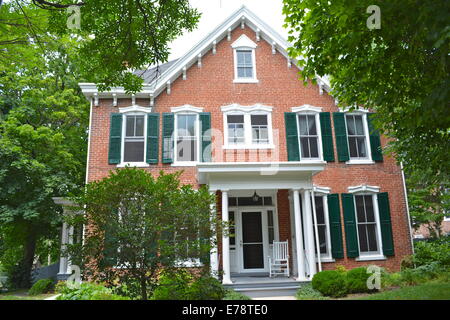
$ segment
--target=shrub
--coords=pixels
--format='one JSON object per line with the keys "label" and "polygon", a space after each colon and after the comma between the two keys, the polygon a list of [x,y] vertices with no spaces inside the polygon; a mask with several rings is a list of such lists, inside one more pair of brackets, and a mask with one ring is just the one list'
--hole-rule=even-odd
{"label": "shrub", "polygon": [[224,300],[251,300],[251,298],[239,292],[237,292],[233,290],[227,290],[223,299]]}
{"label": "shrub", "polygon": [[205,275],[195,280],[191,285],[189,289],[189,299],[194,300],[222,300],[225,295],[225,290],[220,281],[208,275]]}
{"label": "shrub", "polygon": [[449,268],[450,266],[450,236],[444,236],[438,239],[427,241],[422,241],[415,244],[415,254],[413,255],[413,259],[416,267],[427,265],[433,262],[437,262],[444,267]]}
{"label": "shrub", "polygon": [[322,271],[314,275],[312,281],[312,285],[313,289],[317,290],[326,296],[337,297],[341,297],[346,295],[347,291],[345,277],[346,279],[345,273],[339,271],[333,270],[325,270],[327,271]]}
{"label": "shrub", "polygon": [[61,294],[56,300],[130,300],[130,298],[128,297],[117,295],[113,293],[112,289],[106,287],[98,284],[90,283],[86,282],[77,287],[70,287],[65,284],[58,283],[57,287],[57,291]]}
{"label": "shrub", "polygon": [[329,298],[323,296],[320,292],[314,289],[313,288],[311,284],[305,284],[307,285],[303,285],[297,290],[296,294],[296,298],[299,300],[325,300]]}
{"label": "shrub", "polygon": [[29,289],[28,294],[32,296],[50,292],[51,291],[53,290],[54,286],[54,281],[51,279],[42,279],[40,280],[39,280]]}
{"label": "shrub", "polygon": [[193,278],[185,269],[179,269],[175,272],[171,271],[163,271],[159,279],[158,285],[153,293],[152,300],[188,300],[190,295],[190,290],[189,285]]}
{"label": "shrub", "polygon": [[362,293],[376,291],[376,289],[370,290],[367,285],[367,281],[371,274],[367,272],[367,268],[365,267],[358,267],[360,268],[355,268],[347,272],[346,277],[346,283],[347,289],[349,293]]}

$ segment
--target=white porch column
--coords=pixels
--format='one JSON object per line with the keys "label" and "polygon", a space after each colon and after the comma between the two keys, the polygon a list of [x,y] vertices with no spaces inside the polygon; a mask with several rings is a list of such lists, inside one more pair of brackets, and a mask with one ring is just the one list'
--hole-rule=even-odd
{"label": "white porch column", "polygon": [[[230,265],[230,251],[229,236],[226,232],[222,232],[222,246],[223,280],[222,279],[223,284],[232,284],[230,270],[231,270]],[[225,223],[229,223],[228,200],[228,190],[222,190],[222,219]]]}
{"label": "white porch column", "polygon": [[295,230],[295,234],[297,253],[297,266],[298,274],[297,281],[306,281],[305,272],[305,264],[303,246],[302,224],[301,219],[300,209],[299,190],[294,189],[293,192],[294,214]]}
{"label": "white porch column", "polygon": [[[74,228],[75,227],[71,226],[68,229],[68,237],[67,242],[70,246],[71,245],[73,244],[73,240]],[[71,257],[67,258],[67,274],[71,274],[72,272],[72,263],[70,258]]]}
{"label": "white porch column", "polygon": [[[213,224],[212,227],[212,233],[213,233],[211,241],[213,246],[210,253],[210,266],[212,275],[217,278],[218,274],[218,269],[219,265],[218,261],[217,242],[217,235],[216,233],[217,231]],[[210,192],[210,194],[214,196],[214,201],[211,205],[211,222],[212,220],[213,222],[217,215],[216,210],[216,193],[214,192]]]}
{"label": "white porch column", "polygon": [[314,238],[312,216],[312,211],[310,191],[306,189],[303,193],[304,206],[305,210],[304,214],[305,230],[305,246],[308,266],[310,279],[316,274],[316,263],[314,242]]}
{"label": "white porch column", "polygon": [[[63,222],[62,228],[61,247],[61,252],[63,252],[65,251],[67,247],[68,237],[68,232],[67,223],[65,222]],[[59,273],[57,274],[67,274],[68,261],[67,257],[63,256],[60,257],[60,262]]]}

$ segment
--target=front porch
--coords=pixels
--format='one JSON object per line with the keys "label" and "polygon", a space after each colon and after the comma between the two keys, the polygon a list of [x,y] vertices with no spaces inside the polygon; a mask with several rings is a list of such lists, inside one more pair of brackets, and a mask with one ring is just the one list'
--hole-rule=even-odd
{"label": "front porch", "polygon": [[[316,251],[318,240],[315,236],[313,219],[315,210],[314,204],[311,200],[314,196],[314,189],[312,183],[312,176],[323,169],[323,164],[281,163],[268,174],[268,165],[263,164],[235,163],[199,165],[198,170],[201,182],[209,185],[211,192],[217,195],[216,211],[223,221],[231,223],[230,232],[220,236],[218,249],[211,252],[211,264],[213,271],[222,271],[222,283],[237,289],[241,286],[272,287],[299,287],[291,284],[310,281],[321,265],[316,263]],[[278,276],[274,278],[269,278],[269,257],[273,257],[273,241],[287,241],[289,246],[289,277]]]}

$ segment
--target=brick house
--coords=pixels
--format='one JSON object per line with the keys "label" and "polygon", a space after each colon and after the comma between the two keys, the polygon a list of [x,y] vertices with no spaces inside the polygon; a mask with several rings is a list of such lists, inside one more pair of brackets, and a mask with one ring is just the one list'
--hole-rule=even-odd
{"label": "brick house", "polygon": [[[317,84],[310,83],[306,86],[299,80],[297,63],[287,56],[288,43],[270,27],[246,8],[242,7],[179,59],[139,74],[146,80],[142,91],[130,96],[121,88],[114,88],[109,92],[99,92],[95,84],[80,83],[81,89],[91,103],[87,175],[87,182],[105,178],[111,170],[129,165],[137,166],[156,174],[161,170],[172,172],[183,170],[182,182],[196,186],[207,184],[217,198],[216,211],[224,221],[234,221],[234,234],[220,239],[218,248],[211,253],[212,269],[223,271],[223,284],[233,283],[235,276],[255,273],[268,275],[269,261],[274,241],[288,241],[291,276],[300,281],[308,281],[319,269],[334,269],[338,264],[350,268],[365,265],[376,264],[391,270],[398,270],[403,257],[413,252],[402,171],[393,158],[382,155],[381,150],[388,140],[373,130],[369,111],[361,109],[352,112],[338,108],[325,79],[317,78]],[[67,271],[67,260],[62,260],[61,274]],[[63,241],[69,241],[70,231],[65,230]]]}

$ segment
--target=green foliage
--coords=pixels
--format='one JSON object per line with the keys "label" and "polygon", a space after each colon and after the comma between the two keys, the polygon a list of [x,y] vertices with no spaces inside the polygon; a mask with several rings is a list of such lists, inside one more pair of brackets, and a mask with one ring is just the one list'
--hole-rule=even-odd
{"label": "green foliage", "polygon": [[64,283],[57,285],[57,291],[61,294],[57,298],[57,300],[130,300],[130,298],[128,297],[117,295],[113,293],[112,289],[106,287],[99,284],[86,282],[77,287],[71,287]]}
{"label": "green foliage", "polygon": [[328,297],[324,297],[318,290],[313,289],[312,285],[310,284],[306,284],[304,285],[303,285],[297,290],[296,295],[297,300],[325,300],[329,299]]}
{"label": "green foliage", "polygon": [[[86,238],[83,245],[69,246],[69,253],[85,266],[84,274],[89,275],[98,281],[110,284],[117,282],[127,286],[130,296],[147,300],[148,290],[154,286],[160,268],[171,270],[180,262],[189,259],[198,259],[204,262],[207,270],[212,235],[211,224],[210,204],[213,200],[206,187],[195,190],[189,185],[181,186],[179,179],[181,173],[169,174],[162,172],[156,177],[144,170],[128,167],[111,172],[109,176],[99,181],[91,183],[86,187],[85,193],[74,199],[80,208],[84,208],[84,215],[79,215],[69,224],[89,224],[94,231]],[[122,268],[126,268],[127,272],[121,272]]]}
{"label": "green foliage", "polygon": [[54,280],[52,279],[41,279],[34,283],[32,287],[29,289],[28,294],[32,296],[35,295],[46,293],[48,293],[52,291],[54,287]]}
{"label": "green foliage", "polygon": [[347,289],[349,293],[361,293],[370,292],[375,290],[377,289],[371,290],[369,290],[367,285],[367,281],[371,274],[367,272],[367,268],[365,267],[358,267],[360,268],[355,268],[351,270],[346,273],[346,283]]}
{"label": "green foliage", "polygon": [[433,240],[429,241],[422,241],[415,243],[415,252],[413,256],[413,260],[416,266],[420,266],[427,265],[433,263],[438,263],[442,266],[450,269],[450,236],[445,236],[438,239]]}
{"label": "green foliage", "polygon": [[166,271],[161,274],[159,278],[158,285],[153,293],[152,300],[188,300],[190,295],[189,290],[190,283],[194,280],[190,273],[183,269],[178,269],[180,270],[170,272]]}
{"label": "green foliage", "polygon": [[227,290],[224,297],[223,296],[223,300],[251,300],[251,298],[239,292],[237,292],[233,290]]}
{"label": "green foliage", "polygon": [[311,283],[313,288],[321,293],[326,296],[337,297],[341,297],[347,295],[346,280],[346,274],[335,270],[326,270],[317,273],[314,276]]}
{"label": "green foliage", "polygon": [[[188,0],[144,0],[123,2],[122,0],[86,0],[79,3],[80,13],[80,28],[68,28],[68,22],[73,22],[74,12],[67,13],[67,7],[75,3],[70,0],[46,1],[34,0],[32,1],[13,1],[3,4],[1,8],[0,33],[0,49],[7,48],[4,52],[0,50],[0,56],[9,63],[25,58],[32,58],[25,48],[33,44],[44,50],[48,43],[58,43],[61,37],[70,36],[78,41],[76,56],[83,73],[89,81],[99,83],[102,90],[116,86],[123,86],[127,92],[135,92],[141,90],[143,82],[141,78],[133,73],[132,70],[143,69],[148,66],[167,61],[170,50],[169,44],[186,31],[193,31],[199,20],[200,14],[196,9],[191,7]],[[34,41],[30,41],[31,36]]]}
{"label": "green foliage", "polygon": [[223,300],[226,292],[225,288],[222,285],[220,281],[215,278],[208,275],[203,275],[195,280],[191,285],[189,289],[189,299],[194,300]]}
{"label": "green foliage", "polygon": [[[331,81],[333,95],[342,107],[360,105],[376,111],[376,126],[391,138],[389,148],[404,165],[408,171],[429,171],[428,180],[448,181],[450,163],[447,158],[450,148],[450,115],[448,111],[448,101],[450,101],[450,60],[448,56],[450,49],[450,29],[448,24],[450,7],[450,1],[425,0],[383,1],[361,0],[357,1],[337,0],[283,0],[284,5],[285,27],[289,29],[289,41],[293,44],[289,51],[290,57],[299,59],[302,66],[301,74],[304,79],[313,79],[316,75],[323,76],[328,75]],[[381,13],[381,29],[369,29],[366,24],[372,13],[367,13],[367,8],[374,4],[379,6]]]}
{"label": "green foliage", "polygon": [[450,283],[448,280],[445,282],[432,282],[416,286],[405,287],[400,289],[387,291],[378,293],[364,297],[359,299],[366,300],[450,300]]}

